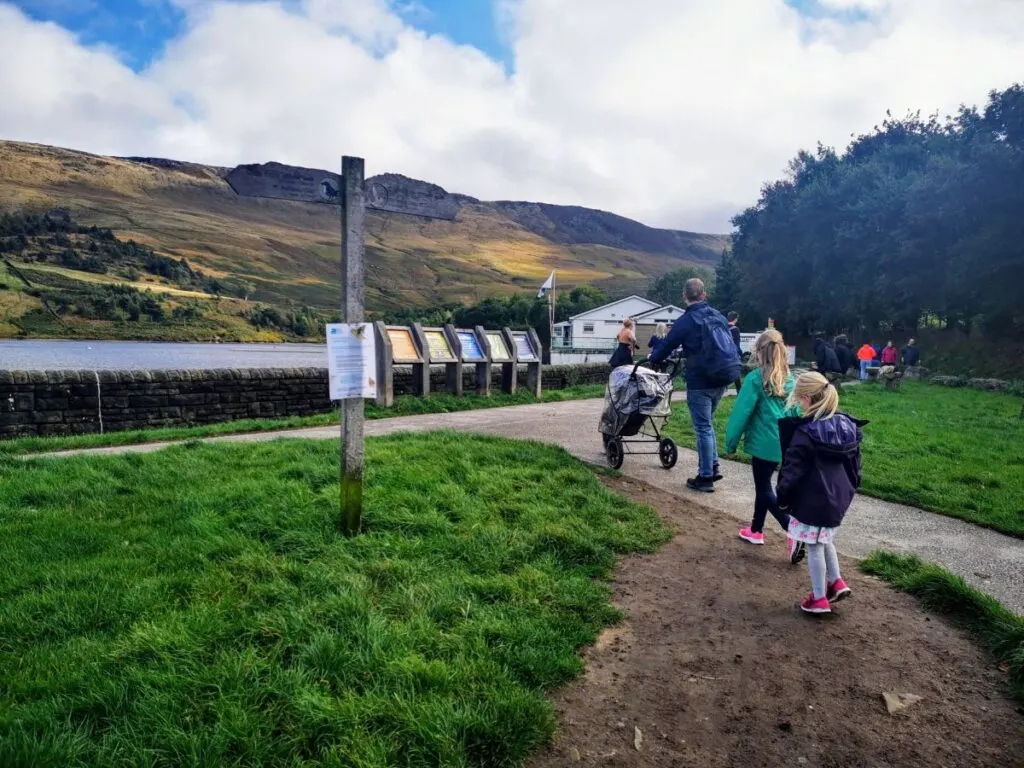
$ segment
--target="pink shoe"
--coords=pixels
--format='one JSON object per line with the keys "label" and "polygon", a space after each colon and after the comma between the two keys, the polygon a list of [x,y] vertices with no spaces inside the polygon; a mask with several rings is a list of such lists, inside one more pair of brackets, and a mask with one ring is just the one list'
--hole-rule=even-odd
{"label": "pink shoe", "polygon": [[827,597],[817,598],[811,593],[800,605],[801,610],[807,613],[816,614],[824,614],[831,613],[831,609],[829,601]]}
{"label": "pink shoe", "polygon": [[752,544],[759,545],[764,545],[764,534],[759,532],[754,532],[749,528],[744,528],[739,531],[739,537],[744,540]]}
{"label": "pink shoe", "polygon": [[796,565],[804,558],[806,550],[804,542],[791,538],[787,538],[788,553],[791,564]]}
{"label": "pink shoe", "polygon": [[827,600],[831,602],[836,602],[850,596],[852,592],[843,579],[839,578],[834,582],[828,585],[826,596]]}

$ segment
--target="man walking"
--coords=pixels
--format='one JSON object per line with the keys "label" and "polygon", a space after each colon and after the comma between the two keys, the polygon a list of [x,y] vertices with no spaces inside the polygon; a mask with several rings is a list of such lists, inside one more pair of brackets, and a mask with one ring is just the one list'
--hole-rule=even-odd
{"label": "man walking", "polygon": [[726,319],[722,314],[708,305],[705,287],[700,279],[692,278],[686,281],[684,288],[685,314],[675,322],[666,338],[653,352],[650,359],[651,364],[657,364],[677,348],[681,348],[686,361],[685,375],[687,390],[687,402],[693,427],[697,437],[698,475],[687,480],[687,486],[693,490],[709,493],[714,492],[714,482],[721,479],[713,417],[728,384],[739,379],[741,371],[740,358]]}
{"label": "man walking", "polygon": [[920,365],[920,351],[916,344],[916,340],[912,338],[908,342],[902,351],[902,355],[903,365],[908,368]]}

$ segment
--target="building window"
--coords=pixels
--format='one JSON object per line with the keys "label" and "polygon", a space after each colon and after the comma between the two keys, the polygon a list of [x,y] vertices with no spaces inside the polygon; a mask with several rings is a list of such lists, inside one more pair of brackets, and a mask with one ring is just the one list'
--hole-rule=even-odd
{"label": "building window", "polygon": [[595,326],[593,322],[583,323],[583,333],[593,333],[595,329]]}

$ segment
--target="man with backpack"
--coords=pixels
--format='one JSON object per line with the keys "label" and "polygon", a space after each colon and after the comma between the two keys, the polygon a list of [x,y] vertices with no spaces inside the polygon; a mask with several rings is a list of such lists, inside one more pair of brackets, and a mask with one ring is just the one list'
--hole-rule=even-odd
{"label": "man with backpack", "polygon": [[649,363],[656,364],[680,347],[686,360],[685,376],[687,389],[687,402],[694,431],[697,437],[698,475],[687,480],[687,486],[693,490],[709,493],[714,492],[714,482],[721,479],[713,417],[727,386],[740,378],[741,366],[739,354],[725,317],[719,312],[708,305],[705,287],[701,279],[691,278],[684,285],[685,314],[675,321],[669,333],[652,354]]}

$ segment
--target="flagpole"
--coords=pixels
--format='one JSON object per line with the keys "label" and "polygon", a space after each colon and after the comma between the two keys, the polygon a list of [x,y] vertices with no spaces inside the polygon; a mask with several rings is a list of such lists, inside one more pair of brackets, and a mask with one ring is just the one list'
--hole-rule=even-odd
{"label": "flagpole", "polygon": [[555,299],[556,283],[555,273],[553,270],[551,274],[552,280],[552,284],[549,299],[549,355],[548,364],[551,364],[551,356],[553,352],[554,344]]}

